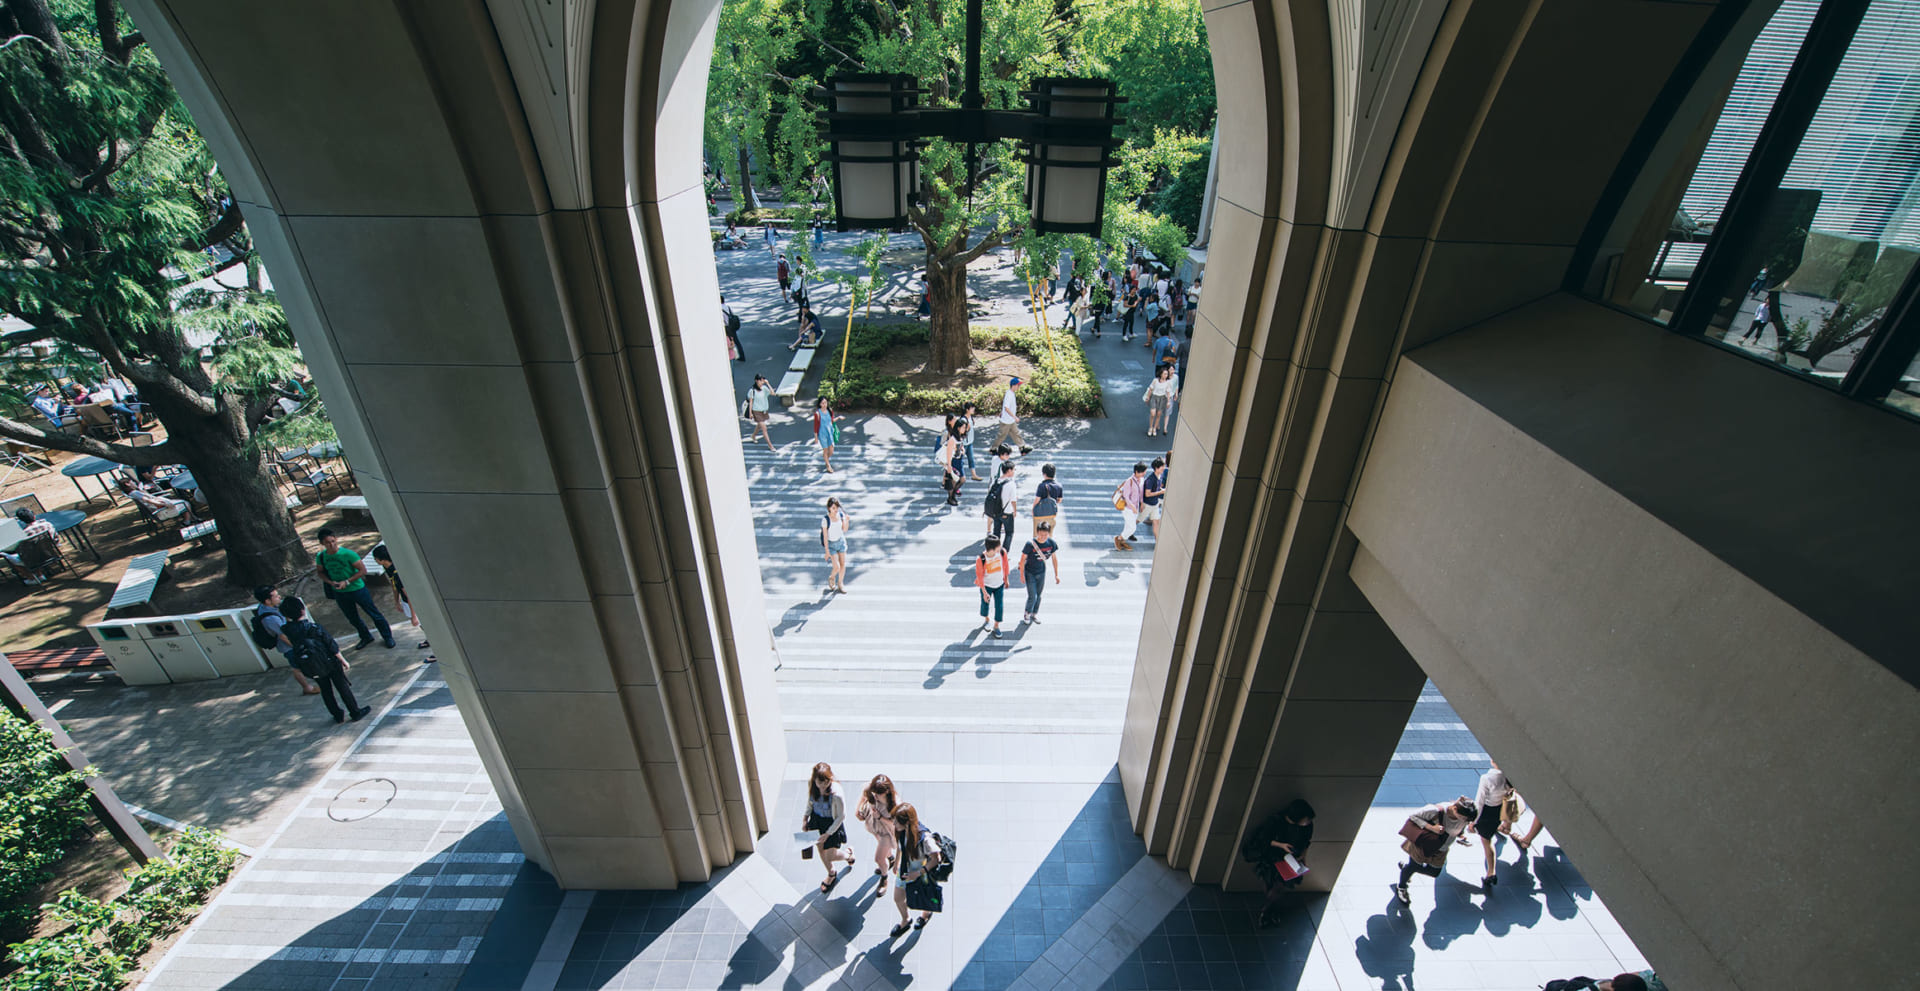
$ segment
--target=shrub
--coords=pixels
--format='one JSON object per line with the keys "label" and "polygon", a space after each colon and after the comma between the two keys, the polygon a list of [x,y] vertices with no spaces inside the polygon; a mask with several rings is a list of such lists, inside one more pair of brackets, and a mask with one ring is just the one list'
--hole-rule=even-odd
{"label": "shrub", "polygon": [[[925,325],[877,326],[855,323],[844,376],[839,372],[840,356],[837,352],[821,355],[828,363],[818,393],[839,408],[913,414],[935,414],[956,411],[969,401],[979,404],[983,411],[999,410],[1006,384],[1001,379],[978,386],[941,388],[916,384],[903,377],[883,374],[875,364],[893,347],[927,347],[931,336]],[[1103,416],[1101,390],[1076,336],[1057,332],[1052,337],[1052,355],[1040,331],[1022,327],[973,327],[971,333],[973,346],[1020,352],[1032,362],[1037,372],[1022,385],[1020,401],[1023,416]]]}
{"label": "shrub", "polygon": [[0,991],[118,991],[150,945],[194,916],[208,893],[228,878],[240,856],[204,830],[190,829],[181,835],[168,860],[157,860],[128,872],[129,889],[117,898],[103,902],[69,889],[46,909],[65,928],[57,934],[12,945],[9,956],[20,968],[0,980]]}
{"label": "shrub", "polygon": [[0,709],[0,935],[20,932],[32,918],[36,907],[24,903],[29,894],[51,876],[51,867],[65,855],[67,848],[86,833],[88,818],[85,775],[68,767],[47,730],[34,723]]}

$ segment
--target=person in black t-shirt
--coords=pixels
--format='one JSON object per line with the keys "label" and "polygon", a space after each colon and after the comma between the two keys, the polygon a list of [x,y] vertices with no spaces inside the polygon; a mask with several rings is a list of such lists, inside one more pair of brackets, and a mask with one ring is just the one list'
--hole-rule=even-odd
{"label": "person in black t-shirt", "polygon": [[1052,563],[1054,583],[1061,583],[1057,543],[1051,539],[1051,527],[1043,522],[1035,525],[1033,538],[1025,543],[1021,554],[1019,571],[1027,591],[1022,623],[1038,623],[1037,613],[1046,581],[1048,562]]}

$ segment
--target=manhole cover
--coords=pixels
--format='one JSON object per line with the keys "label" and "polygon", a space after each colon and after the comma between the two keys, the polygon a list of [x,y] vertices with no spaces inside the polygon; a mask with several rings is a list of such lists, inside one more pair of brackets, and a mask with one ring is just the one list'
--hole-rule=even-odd
{"label": "manhole cover", "polygon": [[340,822],[354,822],[370,817],[385,809],[392,802],[397,790],[396,785],[390,780],[382,778],[372,778],[357,782],[340,791],[331,801],[328,808],[329,819]]}

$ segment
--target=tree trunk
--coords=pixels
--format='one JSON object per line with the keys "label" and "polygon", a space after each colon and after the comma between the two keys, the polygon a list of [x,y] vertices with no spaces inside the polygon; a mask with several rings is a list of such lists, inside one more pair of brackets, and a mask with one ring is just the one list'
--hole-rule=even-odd
{"label": "tree trunk", "polygon": [[752,210],[759,209],[761,205],[754,190],[751,163],[750,148],[743,142],[737,146],[737,161],[739,172],[739,179],[734,196],[736,209],[743,210]]}
{"label": "tree trunk", "polygon": [[953,374],[971,363],[970,331],[965,263],[943,264],[930,254],[927,269],[930,315],[931,368],[937,374]]}
{"label": "tree trunk", "polygon": [[220,413],[210,417],[162,394],[143,397],[167,429],[169,448],[177,452],[180,462],[191,471],[219,525],[220,542],[227,554],[229,583],[244,587],[276,583],[302,569],[308,559],[281,493],[266,470],[264,455],[249,448],[238,402],[222,396]]}

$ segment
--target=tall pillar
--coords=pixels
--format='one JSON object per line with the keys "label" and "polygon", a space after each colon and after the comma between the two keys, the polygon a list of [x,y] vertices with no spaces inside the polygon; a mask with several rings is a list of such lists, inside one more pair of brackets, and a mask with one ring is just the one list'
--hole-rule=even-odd
{"label": "tall pillar", "polygon": [[704,228],[683,218],[699,195],[696,140],[676,157],[640,154],[631,132],[699,99],[715,6],[681,4],[672,31],[652,29],[632,4],[600,3],[585,23],[555,5],[498,23],[479,0],[428,0],[391,4],[232,4],[201,0],[133,0],[128,4],[209,139],[250,225],[370,506],[404,574],[445,676],[523,848],[565,887],[656,888],[702,878],[753,846],[785,761],[753,540],[741,459],[721,338],[708,332],[717,289],[711,264],[670,263],[676,243],[697,240],[704,258]]}

